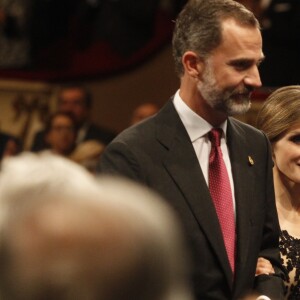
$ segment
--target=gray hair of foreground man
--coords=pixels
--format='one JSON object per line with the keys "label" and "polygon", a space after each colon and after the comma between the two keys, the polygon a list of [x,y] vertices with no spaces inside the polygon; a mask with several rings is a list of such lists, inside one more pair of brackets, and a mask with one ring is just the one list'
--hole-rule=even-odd
{"label": "gray hair of foreground man", "polygon": [[186,278],[186,258],[180,228],[171,210],[156,194],[145,188],[121,179],[102,177],[96,178],[76,164],[51,154],[31,154],[27,153],[14,158],[10,158],[4,161],[0,176],[0,299],[13,300],[19,299],[26,300],[64,299],[89,300],[93,299],[110,300],[187,300],[191,298]]}

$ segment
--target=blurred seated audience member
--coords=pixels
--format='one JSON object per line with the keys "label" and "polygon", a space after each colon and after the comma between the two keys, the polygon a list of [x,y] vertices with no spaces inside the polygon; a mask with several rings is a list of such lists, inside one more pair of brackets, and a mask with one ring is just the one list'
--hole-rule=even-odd
{"label": "blurred seated audience member", "polygon": [[[88,140],[97,140],[102,143],[106,145],[115,137],[115,133],[107,129],[100,127],[93,123],[90,119],[90,114],[92,107],[92,96],[90,92],[84,87],[80,85],[75,85],[71,84],[62,87],[58,94],[58,103],[57,110],[60,112],[67,112],[73,115],[73,117],[76,123],[76,128],[78,131],[76,142],[77,145],[82,142]],[[45,131],[43,130],[38,132],[37,132],[32,145],[31,150],[35,152],[47,148],[47,143],[45,139]]]}
{"label": "blurred seated audience member", "polygon": [[89,140],[79,144],[74,150],[69,157],[72,160],[77,163],[78,163],[94,174],[96,173],[96,169],[98,165],[100,157],[103,151],[104,151],[105,145],[101,143],[96,140]]}
{"label": "blurred seated audience member", "polygon": [[137,123],[157,113],[159,109],[159,107],[154,103],[148,102],[140,105],[135,108],[132,114],[130,125],[136,124]]}
{"label": "blurred seated audience member", "polygon": [[0,160],[1,160],[6,157],[12,156],[18,154],[21,150],[21,143],[18,138],[15,137],[9,134],[2,132],[0,132]]}
{"label": "blurred seated audience member", "polygon": [[134,183],[115,178],[104,177],[96,178],[83,168],[64,158],[47,153],[36,154],[32,153],[24,153],[17,157],[9,158],[4,161],[0,177],[0,299],[15,300],[97,300],[192,300],[187,280],[187,261],[181,229],[173,212],[158,196],[151,191]]}
{"label": "blurred seated audience member", "polygon": [[75,122],[72,115],[68,113],[62,112],[58,112],[51,115],[46,125],[45,134],[45,139],[48,145],[49,145],[47,149],[56,154],[64,156],[69,156],[75,147],[76,135]]}

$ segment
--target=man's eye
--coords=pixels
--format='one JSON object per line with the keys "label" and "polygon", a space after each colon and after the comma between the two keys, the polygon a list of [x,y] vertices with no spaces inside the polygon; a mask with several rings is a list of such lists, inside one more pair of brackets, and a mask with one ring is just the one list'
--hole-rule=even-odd
{"label": "man's eye", "polygon": [[233,64],[234,68],[238,70],[244,70],[248,69],[251,65],[250,63],[246,62],[237,62]]}
{"label": "man's eye", "polygon": [[290,141],[296,144],[300,144],[300,135],[297,135],[290,137]]}

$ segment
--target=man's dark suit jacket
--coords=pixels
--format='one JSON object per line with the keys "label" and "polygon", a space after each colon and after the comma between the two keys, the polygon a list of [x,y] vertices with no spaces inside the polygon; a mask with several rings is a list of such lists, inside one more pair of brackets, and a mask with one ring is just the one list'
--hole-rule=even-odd
{"label": "man's dark suit jacket", "polygon": [[[205,180],[190,139],[171,101],[165,106],[157,115],[126,130],[117,137],[112,143],[108,145],[101,159],[100,172],[120,174],[147,185],[160,193],[170,204],[174,208],[182,222],[185,230],[192,260],[192,277],[196,298],[200,300],[215,299],[239,299],[245,293],[254,288],[261,294],[273,296],[272,300],[282,299],[282,274],[279,256],[278,243],[278,235],[279,227],[275,205],[272,172],[272,163],[269,144],[266,137],[259,131],[232,118],[228,118],[227,140],[230,156],[235,189],[237,236],[237,252],[235,277],[232,275],[215,209]],[[258,256],[266,257],[271,261],[277,272],[275,276],[262,275],[255,279],[255,270]]]}

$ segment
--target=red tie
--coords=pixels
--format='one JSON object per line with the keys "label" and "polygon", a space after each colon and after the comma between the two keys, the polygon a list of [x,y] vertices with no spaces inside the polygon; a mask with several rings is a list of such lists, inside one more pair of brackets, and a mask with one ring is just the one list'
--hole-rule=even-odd
{"label": "red tie", "polygon": [[220,140],[222,133],[222,129],[218,128],[213,128],[208,135],[211,142],[211,150],[209,158],[209,190],[214,203],[221,228],[226,249],[230,265],[234,274],[235,260],[235,219],[234,214],[232,193],[229,179],[226,167],[222,157],[222,152],[220,146]]}

